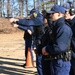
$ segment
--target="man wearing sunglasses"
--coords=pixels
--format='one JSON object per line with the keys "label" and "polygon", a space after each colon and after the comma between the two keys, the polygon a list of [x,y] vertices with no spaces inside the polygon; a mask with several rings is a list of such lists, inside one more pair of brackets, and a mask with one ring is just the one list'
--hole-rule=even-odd
{"label": "man wearing sunglasses", "polygon": [[[47,45],[46,46],[42,48],[42,54],[45,58],[43,59],[47,60],[51,60],[50,63],[50,65],[46,67],[50,70],[51,74],[52,75],[69,75],[70,69],[71,63],[70,65],[71,52],[69,47],[71,38],[72,36],[72,31],[70,27],[66,24],[65,23],[64,15],[65,13],[65,8],[61,6],[57,5],[56,5],[47,13],[53,14],[51,15],[51,19],[53,22],[52,23],[53,27],[52,28],[52,32],[49,36],[49,40]],[[46,75],[45,71],[43,69],[43,75]]]}

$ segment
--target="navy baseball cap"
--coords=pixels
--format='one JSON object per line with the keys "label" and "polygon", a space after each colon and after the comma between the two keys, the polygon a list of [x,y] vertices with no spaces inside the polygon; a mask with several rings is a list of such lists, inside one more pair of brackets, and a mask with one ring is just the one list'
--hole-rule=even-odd
{"label": "navy baseball cap", "polygon": [[35,11],[38,15],[39,14],[39,10],[33,8],[30,12],[30,14],[33,14]]}
{"label": "navy baseball cap", "polygon": [[56,5],[52,7],[50,11],[46,12],[50,14],[56,12],[62,12],[60,13],[65,14],[65,8],[59,5]]}
{"label": "navy baseball cap", "polygon": [[66,9],[70,9],[70,4],[68,3],[66,3],[62,6]]}

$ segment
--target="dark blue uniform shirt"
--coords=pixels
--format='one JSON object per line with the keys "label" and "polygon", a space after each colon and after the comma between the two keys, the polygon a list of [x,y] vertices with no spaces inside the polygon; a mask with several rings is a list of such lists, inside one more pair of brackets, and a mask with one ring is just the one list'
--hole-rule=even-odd
{"label": "dark blue uniform shirt", "polygon": [[[53,22],[53,26],[52,33],[54,36],[54,43],[51,44],[50,42],[46,47],[46,51],[50,54],[58,54],[65,51],[66,50],[67,50],[69,42],[72,36],[72,32],[71,28],[67,25],[65,23],[64,18],[61,18],[57,20],[58,21]],[[56,28],[54,31],[55,26]],[[50,39],[51,39],[51,38],[50,37]]]}

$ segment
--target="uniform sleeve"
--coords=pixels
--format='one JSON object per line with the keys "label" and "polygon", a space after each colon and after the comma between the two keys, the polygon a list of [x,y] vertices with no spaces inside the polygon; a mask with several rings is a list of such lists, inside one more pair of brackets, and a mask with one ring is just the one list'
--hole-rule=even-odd
{"label": "uniform sleeve", "polygon": [[58,54],[65,51],[66,50],[67,50],[69,44],[72,34],[72,32],[70,28],[68,27],[62,27],[64,28],[59,28],[56,32],[57,36],[56,34],[56,39],[55,43],[50,45],[49,43],[46,47],[46,51],[50,54]]}
{"label": "uniform sleeve", "polygon": [[28,30],[28,27],[19,25],[18,28],[25,31],[26,30]]}
{"label": "uniform sleeve", "polygon": [[25,30],[29,30],[27,29],[31,30],[32,34],[34,32],[33,27],[34,26],[23,26],[19,25],[18,28],[25,31]]}
{"label": "uniform sleeve", "polygon": [[33,26],[31,26],[27,28],[32,31],[33,34],[34,31]]}
{"label": "uniform sleeve", "polygon": [[28,29],[32,31],[33,33],[33,21],[32,20],[22,19],[18,19],[20,20],[15,22],[19,25],[18,28],[22,30],[28,30]]}
{"label": "uniform sleeve", "polygon": [[31,19],[27,20],[29,19],[19,19],[19,21],[16,21],[17,24],[23,26],[33,26],[34,24],[33,20]]}

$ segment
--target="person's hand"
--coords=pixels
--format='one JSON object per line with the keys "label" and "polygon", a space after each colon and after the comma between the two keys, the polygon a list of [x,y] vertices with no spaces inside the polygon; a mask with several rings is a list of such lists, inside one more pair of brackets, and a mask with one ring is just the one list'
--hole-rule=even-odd
{"label": "person's hand", "polygon": [[47,47],[43,47],[42,50],[42,54],[45,55],[50,55],[46,52],[45,48]]}
{"label": "person's hand", "polygon": [[9,20],[11,24],[12,23],[13,23],[19,20],[19,19],[12,18]]}
{"label": "person's hand", "polygon": [[14,18],[12,18],[9,20],[11,24],[12,23],[14,22]]}
{"label": "person's hand", "polygon": [[17,24],[13,24],[13,27],[17,28],[19,25]]}
{"label": "person's hand", "polygon": [[16,21],[20,20],[18,19],[12,18],[9,20],[12,26],[14,27],[18,27],[18,24],[17,26]]}
{"label": "person's hand", "polygon": [[30,35],[32,34],[32,31],[28,29],[29,30],[27,30]]}

